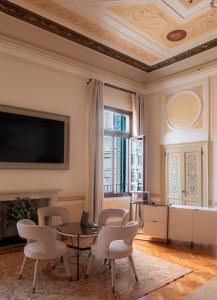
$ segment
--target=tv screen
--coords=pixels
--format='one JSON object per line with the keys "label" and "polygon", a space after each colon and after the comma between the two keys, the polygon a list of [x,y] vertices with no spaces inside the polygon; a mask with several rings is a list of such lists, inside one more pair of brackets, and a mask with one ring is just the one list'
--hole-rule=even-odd
{"label": "tv screen", "polygon": [[49,114],[45,113],[30,111],[25,115],[25,110],[17,109],[13,112],[12,108],[8,111],[2,111],[0,107],[0,163],[24,163],[24,167],[30,163],[33,166],[38,164],[42,165],[45,164],[64,165],[66,162],[66,152],[67,142],[66,127],[67,125],[63,115],[56,118],[51,114],[49,119]]}

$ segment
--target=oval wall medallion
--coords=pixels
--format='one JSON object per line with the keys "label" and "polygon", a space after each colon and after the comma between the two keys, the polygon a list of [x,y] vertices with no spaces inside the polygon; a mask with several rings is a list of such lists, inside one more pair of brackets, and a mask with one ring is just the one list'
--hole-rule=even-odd
{"label": "oval wall medallion", "polygon": [[199,96],[196,92],[189,90],[184,90],[186,91],[182,91],[175,94],[170,97],[167,105],[166,114],[167,123],[170,128],[174,130],[185,130],[194,127],[199,121],[201,117],[202,111],[203,110],[201,98]]}

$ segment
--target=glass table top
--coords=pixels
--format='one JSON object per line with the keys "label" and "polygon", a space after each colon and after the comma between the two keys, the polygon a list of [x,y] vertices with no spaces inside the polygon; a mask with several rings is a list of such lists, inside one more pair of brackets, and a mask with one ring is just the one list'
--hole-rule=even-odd
{"label": "glass table top", "polygon": [[72,235],[97,235],[101,227],[98,227],[88,228],[81,225],[80,222],[70,222],[72,223],[68,223],[56,226],[57,231],[63,234]]}

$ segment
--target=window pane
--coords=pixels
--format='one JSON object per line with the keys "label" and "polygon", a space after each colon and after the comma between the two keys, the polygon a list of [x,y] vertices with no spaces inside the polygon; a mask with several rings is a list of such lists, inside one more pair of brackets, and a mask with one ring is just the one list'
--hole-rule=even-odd
{"label": "window pane", "polygon": [[142,191],[143,189],[143,143],[142,139],[132,139],[131,142],[131,188],[130,186],[131,191]]}
{"label": "window pane", "polygon": [[104,129],[107,130],[116,131],[129,132],[129,116],[127,115],[105,110],[104,113]]}
{"label": "window pane", "polygon": [[112,192],[112,164],[113,166],[112,160],[113,162],[112,154],[113,142],[113,138],[108,136],[104,136],[104,192]]}
{"label": "window pane", "polygon": [[128,138],[116,137],[114,137],[114,193],[121,193],[128,192],[128,154],[129,142]]}

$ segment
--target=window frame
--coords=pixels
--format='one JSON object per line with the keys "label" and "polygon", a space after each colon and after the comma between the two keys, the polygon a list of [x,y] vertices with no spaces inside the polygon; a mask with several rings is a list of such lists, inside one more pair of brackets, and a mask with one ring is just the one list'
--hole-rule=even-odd
{"label": "window frame", "polygon": [[[105,110],[120,114],[127,115],[129,118],[129,132],[116,131],[112,130],[108,130],[104,129],[104,138],[105,136],[116,137],[123,137],[128,138],[130,144],[130,139],[132,136],[132,112],[130,111],[124,110],[117,108],[104,105],[104,112]],[[104,198],[120,197],[129,196],[132,194],[129,191],[130,174],[130,168],[128,168],[128,192],[117,193],[111,192],[104,192]],[[128,151],[128,167],[129,165],[129,149]]]}

